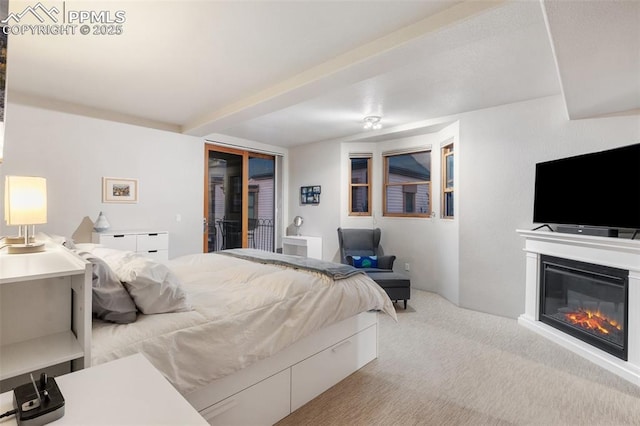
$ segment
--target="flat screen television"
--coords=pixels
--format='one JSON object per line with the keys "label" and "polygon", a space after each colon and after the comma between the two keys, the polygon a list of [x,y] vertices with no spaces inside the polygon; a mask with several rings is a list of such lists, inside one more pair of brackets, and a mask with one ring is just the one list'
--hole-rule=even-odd
{"label": "flat screen television", "polygon": [[536,164],[536,168],[533,223],[544,224],[577,225],[621,229],[640,229],[640,143],[629,146],[556,160]]}

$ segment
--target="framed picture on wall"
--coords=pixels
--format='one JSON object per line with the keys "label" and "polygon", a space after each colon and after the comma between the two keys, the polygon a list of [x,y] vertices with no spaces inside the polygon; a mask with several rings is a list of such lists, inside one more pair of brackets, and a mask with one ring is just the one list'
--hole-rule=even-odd
{"label": "framed picture on wall", "polygon": [[300,205],[316,205],[320,203],[321,186],[317,185],[313,186],[302,186],[300,190]]}
{"label": "framed picture on wall", "polygon": [[138,203],[138,179],[124,178],[103,177],[102,180],[103,185],[102,198],[102,203]]}

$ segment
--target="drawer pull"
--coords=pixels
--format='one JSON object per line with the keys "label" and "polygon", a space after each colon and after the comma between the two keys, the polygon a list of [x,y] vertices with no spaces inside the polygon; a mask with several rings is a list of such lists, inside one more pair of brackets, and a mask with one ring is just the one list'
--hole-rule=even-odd
{"label": "drawer pull", "polygon": [[346,340],[336,345],[331,349],[334,353],[338,351],[341,348],[349,344],[351,344],[351,342],[350,340]]}
{"label": "drawer pull", "polygon": [[235,407],[238,403],[236,399],[230,399],[221,403],[216,407],[212,409],[206,409],[201,412],[201,415],[207,419],[212,419],[226,412]]}
{"label": "drawer pull", "polygon": [[158,236],[158,233],[149,233],[148,236]]}
{"label": "drawer pull", "polygon": [[126,236],[123,234],[117,234],[112,236],[114,237],[112,238],[122,238]]}
{"label": "drawer pull", "polygon": [[148,253],[156,253],[159,251],[157,250],[149,250]]}

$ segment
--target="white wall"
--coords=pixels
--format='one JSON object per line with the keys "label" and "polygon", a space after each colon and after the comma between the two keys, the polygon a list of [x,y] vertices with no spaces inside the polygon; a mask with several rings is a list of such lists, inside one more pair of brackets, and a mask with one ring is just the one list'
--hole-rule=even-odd
{"label": "white wall", "polygon": [[[466,113],[445,119],[459,122],[438,133],[367,144],[330,142],[307,145],[292,149],[292,173],[290,193],[295,194],[300,185],[323,184],[322,206],[303,209],[291,202],[291,216],[299,214],[305,218],[304,234],[324,236],[324,258],[337,260],[337,227],[367,227],[378,226],[383,229],[383,244],[385,252],[397,255],[395,270],[402,271],[405,262],[411,263],[411,286],[437,292],[463,307],[515,318],[524,311],[525,258],[522,251],[523,243],[515,232],[516,228],[532,228],[533,191],[535,168],[537,162],[640,142],[640,119],[637,115],[568,121],[562,98],[555,96]],[[348,150],[378,152],[429,143],[433,149],[433,210],[439,214],[439,194],[440,144],[454,136],[456,163],[456,220],[381,217],[381,173],[382,163],[374,157],[373,218],[355,218],[347,216],[348,200]],[[314,208],[318,210],[310,224],[307,220]],[[325,203],[329,196],[332,204]]]}
{"label": "white wall", "polygon": [[[434,161],[433,172],[437,178],[432,179],[433,185],[432,197],[434,201],[435,223],[433,237],[438,247],[426,255],[432,258],[433,272],[426,274],[434,282],[430,285],[435,287],[437,292],[455,304],[459,304],[459,264],[460,260],[459,245],[460,241],[459,226],[459,207],[464,198],[461,194],[459,159],[461,154],[461,146],[459,142],[459,122],[455,123],[437,133],[438,146],[434,146],[432,161]],[[454,156],[454,219],[442,219],[442,158],[442,147],[453,142]],[[415,274],[413,280],[419,283]]]}
{"label": "white wall", "polygon": [[[515,233],[516,228],[531,229],[532,225],[535,166],[537,162],[627,145],[640,142],[640,119],[638,115],[568,121],[562,98],[555,96],[472,112],[460,115],[460,154],[458,160],[461,176],[461,201],[459,205],[460,231],[460,306],[514,318],[524,312],[525,259],[522,250],[524,243]],[[595,174],[594,179],[612,179]],[[609,200],[601,200],[605,209]]]}
{"label": "white wall", "polygon": [[[440,132],[375,143],[346,142],[342,143],[319,143],[302,146],[291,150],[292,172],[292,181],[310,185],[322,167],[323,182],[321,201],[316,218],[322,222],[315,225],[316,234],[311,234],[308,228],[303,227],[302,233],[306,235],[323,236],[324,259],[339,261],[338,244],[336,229],[340,226],[347,228],[372,228],[379,227],[383,230],[381,244],[385,253],[397,255],[394,270],[408,274],[411,278],[413,287],[438,292],[456,304],[458,300],[458,220],[440,220],[440,148],[444,143],[453,141],[457,150],[457,141],[458,124],[453,124]],[[426,147],[432,149],[432,210],[437,213],[431,218],[382,217],[383,166],[382,153],[388,150]],[[348,190],[350,171],[350,153],[372,153],[372,216],[348,216],[349,198]],[[302,158],[314,158],[314,167],[302,166]],[[308,221],[304,214],[305,208],[294,210]],[[331,204],[325,203],[327,194],[331,194]],[[405,262],[410,264],[410,272],[404,271]],[[300,189],[292,186],[290,194]],[[318,162],[322,153],[322,165]]]}
{"label": "white wall", "polygon": [[[291,148],[284,169],[290,168],[284,180],[289,199],[285,203],[285,227],[296,214],[305,218],[302,234],[323,236],[323,258],[338,260],[337,227],[382,227],[384,251],[398,255],[396,267],[400,271],[406,262],[411,264],[411,278],[413,287],[435,291],[464,307],[516,318],[524,309],[524,268],[523,243],[514,231],[518,228],[531,228],[535,163],[542,161],[640,142],[640,120],[637,115],[568,121],[561,97],[556,96],[471,112],[447,119],[459,120],[458,124],[434,134],[367,144],[318,143]],[[67,236],[82,234],[84,218],[94,220],[100,210],[104,211],[114,228],[162,228],[171,232],[171,257],[201,251],[201,225],[203,209],[203,141],[193,137],[8,103],[5,160],[0,166],[0,174],[39,175],[47,177],[49,189],[49,222],[38,229]],[[381,160],[374,154],[374,218],[350,218],[346,215],[349,145],[358,145],[357,152],[366,151],[367,146],[378,151],[425,144],[432,144],[434,185],[432,190],[433,210],[439,213],[439,145],[459,132],[456,144],[456,220],[397,218],[381,218]],[[140,178],[140,203],[132,204],[101,204],[101,180],[103,176]],[[322,185],[321,203],[317,206],[300,206],[299,188],[307,185]],[[0,222],[0,235],[9,232]],[[176,222],[176,214],[181,214],[182,222]]]}
{"label": "white wall", "polygon": [[[458,125],[455,123],[439,132],[386,141],[378,143],[378,154],[380,165],[376,171],[377,177],[374,181],[378,189],[374,189],[374,207],[376,204],[376,226],[383,230],[384,252],[397,255],[394,270],[410,275],[412,287],[439,293],[454,303],[458,304],[458,269],[458,224],[457,213],[454,219],[442,219],[440,214],[441,200],[441,147],[448,143],[454,142],[454,149],[458,149]],[[432,217],[426,218],[382,217],[382,185],[383,179],[381,154],[386,151],[420,148],[431,148],[431,205]],[[405,263],[409,263],[411,271],[405,271]],[[456,202],[459,197],[456,189]],[[457,186],[457,172],[455,178]]]}
{"label": "white wall", "polygon": [[[291,148],[289,152],[289,203],[288,226],[296,215],[303,217],[304,222],[299,232],[303,235],[323,237],[323,260],[339,260],[337,236],[337,229],[340,225],[341,204],[342,190],[341,184],[340,155],[341,151],[339,143],[334,142],[312,144]],[[311,186],[320,185],[321,189],[320,201],[319,205],[301,205],[299,194],[301,186]]]}
{"label": "white wall", "polygon": [[[203,177],[203,140],[195,137],[51,111],[9,102],[6,112],[5,162],[0,165],[0,174],[46,176],[48,188],[48,224],[37,226],[37,230],[88,241],[91,224],[86,219],[94,221],[100,211],[104,211],[113,229],[153,228],[170,231],[170,257],[202,251]],[[135,204],[102,204],[102,176],[134,178],[139,179],[139,202]],[[2,220],[0,234],[14,233],[14,229],[7,228]],[[182,217],[180,222],[175,220],[178,214]]]}

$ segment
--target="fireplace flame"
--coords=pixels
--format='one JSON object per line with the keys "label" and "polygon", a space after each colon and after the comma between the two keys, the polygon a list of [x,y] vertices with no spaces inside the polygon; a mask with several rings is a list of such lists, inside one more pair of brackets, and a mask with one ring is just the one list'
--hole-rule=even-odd
{"label": "fireplace flame", "polygon": [[594,312],[595,311],[585,310],[582,309],[574,312],[566,313],[565,317],[571,324],[579,326],[583,328],[599,332],[602,334],[607,335],[615,330],[622,330],[622,327],[616,320],[610,319],[598,311]]}

